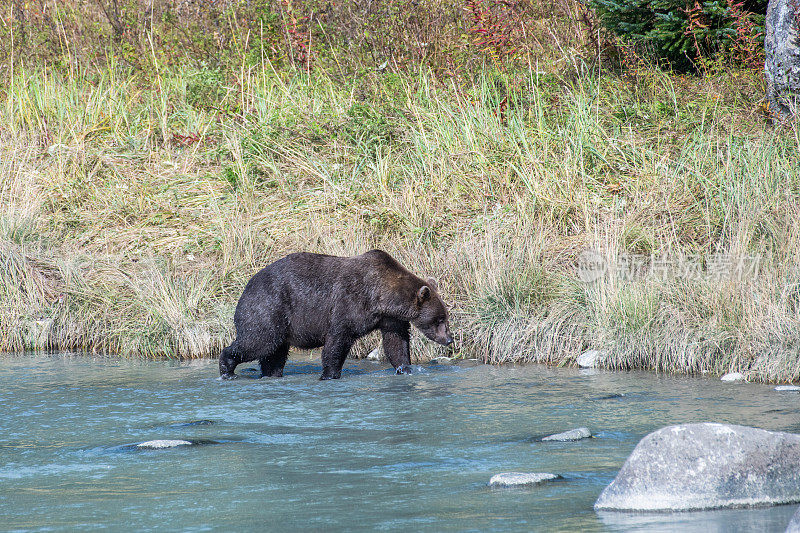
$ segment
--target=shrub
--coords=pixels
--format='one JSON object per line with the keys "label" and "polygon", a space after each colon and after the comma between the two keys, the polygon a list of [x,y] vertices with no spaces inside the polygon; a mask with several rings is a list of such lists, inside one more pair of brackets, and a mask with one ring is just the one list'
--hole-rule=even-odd
{"label": "shrub", "polygon": [[766,0],[749,0],[745,2],[733,2],[729,0],[715,0],[706,2],[681,0],[590,0],[590,5],[595,8],[604,26],[614,34],[645,49],[658,61],[666,61],[677,70],[698,69],[706,61],[719,53],[737,62],[748,65],[758,61],[755,57],[763,47],[764,23],[767,4]]}

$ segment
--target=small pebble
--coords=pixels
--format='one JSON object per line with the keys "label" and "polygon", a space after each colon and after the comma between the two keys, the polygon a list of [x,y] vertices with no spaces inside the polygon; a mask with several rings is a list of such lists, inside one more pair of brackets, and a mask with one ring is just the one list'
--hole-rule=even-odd
{"label": "small pebble", "polygon": [[509,472],[495,475],[489,480],[489,486],[494,487],[509,487],[537,485],[555,479],[559,479],[561,476],[549,473],[531,473]]}
{"label": "small pebble", "polygon": [[574,441],[593,437],[591,432],[587,427],[583,427],[548,436],[543,438],[542,441],[560,441],[558,442]]}
{"label": "small pebble", "polygon": [[192,445],[192,443],[188,441],[182,440],[151,440],[153,441],[148,441],[135,445],[139,448],[154,449],[162,449],[188,445]]}

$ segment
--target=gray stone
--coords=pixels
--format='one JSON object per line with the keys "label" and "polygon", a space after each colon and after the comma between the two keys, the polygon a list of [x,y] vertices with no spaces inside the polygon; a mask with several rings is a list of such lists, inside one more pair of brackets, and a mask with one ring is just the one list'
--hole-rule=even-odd
{"label": "gray stone", "polygon": [[785,533],[800,533],[800,506],[791,519],[786,529]]}
{"label": "gray stone", "polygon": [[644,437],[630,455],[613,482],[604,489],[595,504],[596,510],[645,511],[683,511],[782,504],[800,502],[800,435],[769,431],[741,426],[710,423],[668,426]]}
{"label": "gray stone", "polygon": [[579,440],[592,437],[591,431],[585,427],[579,428],[556,434],[548,436],[543,438],[542,441],[558,441],[562,442]]}
{"label": "gray stone", "polygon": [[579,367],[584,368],[594,368],[600,365],[602,361],[606,354],[604,351],[598,350],[589,350],[579,355],[576,361]]}
{"label": "gray stone", "polygon": [[148,441],[135,445],[139,448],[154,449],[160,449],[171,448],[181,446],[192,445],[192,443],[188,441],[182,440],[151,440],[153,441]]}
{"label": "gray stone", "polygon": [[381,361],[382,359],[382,352],[380,348],[374,348],[366,357],[366,359],[373,361]]}
{"label": "gray stone", "polygon": [[799,386],[789,385],[784,385],[775,387],[776,392],[777,391],[788,392],[800,392],[800,388]]}
{"label": "gray stone", "polygon": [[787,118],[795,114],[797,110],[798,98],[800,94],[800,43],[798,43],[798,27],[796,21],[796,4],[794,0],[769,0],[766,17],[765,52],[765,71],[767,82],[767,95],[771,110],[777,118]]}
{"label": "gray stone", "polygon": [[733,373],[728,373],[722,376],[720,379],[725,382],[733,382],[744,381],[745,377],[742,373],[736,372],[731,372]]}
{"label": "gray stone", "polygon": [[63,144],[53,144],[47,148],[47,153],[50,157],[54,157],[62,153],[67,154],[71,151],[70,146]]}
{"label": "gray stone", "polygon": [[449,357],[443,356],[439,357],[437,357],[430,360],[430,363],[434,364],[443,365],[449,365],[454,363],[453,359]]}
{"label": "gray stone", "polygon": [[531,473],[509,472],[495,475],[490,479],[489,484],[492,487],[511,487],[537,485],[542,483],[560,478],[559,475],[548,473]]}

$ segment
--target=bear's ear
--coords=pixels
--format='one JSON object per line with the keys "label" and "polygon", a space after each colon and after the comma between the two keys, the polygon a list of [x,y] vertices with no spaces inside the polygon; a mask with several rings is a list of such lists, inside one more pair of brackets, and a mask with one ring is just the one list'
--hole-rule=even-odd
{"label": "bear's ear", "polygon": [[427,301],[431,295],[431,290],[427,285],[423,285],[417,292],[417,302],[420,303]]}
{"label": "bear's ear", "polygon": [[433,278],[429,277],[426,281],[427,285],[432,289],[436,291],[438,291],[438,286],[437,281]]}

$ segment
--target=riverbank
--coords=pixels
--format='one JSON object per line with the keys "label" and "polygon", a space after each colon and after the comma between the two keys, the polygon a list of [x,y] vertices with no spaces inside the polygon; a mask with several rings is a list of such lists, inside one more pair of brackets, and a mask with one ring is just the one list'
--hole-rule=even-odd
{"label": "riverbank", "polygon": [[[145,356],[213,357],[231,339],[233,309],[247,279],[260,268],[289,251],[304,250],[350,256],[380,246],[420,275],[438,277],[444,298],[453,304],[453,327],[461,354],[489,362],[532,361],[568,366],[587,348],[607,350],[604,366],[681,373],[742,372],[754,381],[800,380],[800,275],[795,258],[800,247],[800,187],[796,129],[770,126],[761,106],[763,83],[757,74],[733,71],[711,77],[681,77],[650,69],[567,80],[532,67],[512,75],[488,72],[458,82],[421,73],[404,75],[376,72],[345,80],[321,73],[279,72],[265,64],[225,76],[208,70],[180,69],[145,75],[111,69],[62,76],[46,69],[19,71],[1,90],[0,143],[0,350],[75,349]],[[415,352],[421,360],[444,354],[443,349],[417,339]],[[362,356],[376,344],[369,338],[355,349]]]}

